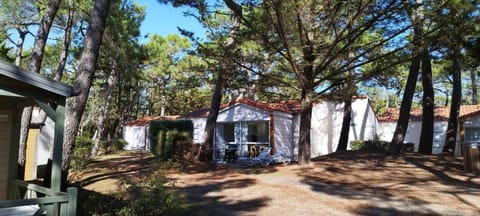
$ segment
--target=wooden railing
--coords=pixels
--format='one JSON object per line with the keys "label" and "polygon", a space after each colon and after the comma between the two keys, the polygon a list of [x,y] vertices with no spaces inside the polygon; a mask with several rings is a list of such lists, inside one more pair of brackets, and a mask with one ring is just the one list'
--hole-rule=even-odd
{"label": "wooden railing", "polygon": [[19,180],[14,181],[15,186],[15,190],[16,200],[10,200],[0,201],[0,208],[12,208],[24,206],[38,206],[37,214],[43,215],[54,216],[60,215],[65,216],[76,216],[77,200],[78,192],[77,188],[72,187],[67,189],[67,192],[57,192],[45,187],[38,185]]}

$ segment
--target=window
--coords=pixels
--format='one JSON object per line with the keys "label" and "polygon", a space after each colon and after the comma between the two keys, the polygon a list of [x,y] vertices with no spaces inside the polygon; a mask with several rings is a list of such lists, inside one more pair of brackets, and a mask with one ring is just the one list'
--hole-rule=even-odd
{"label": "window", "polygon": [[247,139],[248,142],[268,142],[269,138],[269,126],[267,121],[262,121],[264,122],[246,122],[248,134]]}
{"label": "window", "polygon": [[480,141],[480,127],[466,127],[465,130],[465,141]]}
{"label": "window", "polygon": [[224,123],[226,124],[221,124],[223,125],[224,139],[225,142],[235,142],[235,138],[234,133],[235,135],[234,131],[235,127],[234,123]]}

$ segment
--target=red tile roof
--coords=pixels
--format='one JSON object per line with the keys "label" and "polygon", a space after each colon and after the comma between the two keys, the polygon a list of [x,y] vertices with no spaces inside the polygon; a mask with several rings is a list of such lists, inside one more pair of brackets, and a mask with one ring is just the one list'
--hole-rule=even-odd
{"label": "red tile roof", "polygon": [[[397,121],[399,117],[399,110],[401,109],[395,108],[389,108],[381,115],[377,117],[380,122],[390,122]],[[465,118],[476,114],[480,114],[480,105],[461,105],[460,109],[459,118]],[[448,121],[450,109],[450,107],[436,107],[434,111],[434,117],[435,121]],[[411,109],[410,116],[410,121],[422,121],[422,108],[415,108]]]}
{"label": "red tile roof", "polygon": [[[280,111],[290,113],[298,113],[301,108],[301,104],[298,100],[293,100],[277,102],[264,102],[249,100],[251,99],[242,98],[231,102],[221,105],[220,109],[223,109],[227,107],[231,106],[235,104],[243,104],[258,108],[259,109],[267,111]],[[200,108],[202,109],[195,110],[181,117],[189,118],[196,117],[207,117],[209,112],[210,108]]]}
{"label": "red tile roof", "polygon": [[177,116],[145,116],[139,119],[134,120],[124,125],[128,126],[144,126],[148,124],[152,121],[157,120],[176,120],[179,116],[175,115]]}

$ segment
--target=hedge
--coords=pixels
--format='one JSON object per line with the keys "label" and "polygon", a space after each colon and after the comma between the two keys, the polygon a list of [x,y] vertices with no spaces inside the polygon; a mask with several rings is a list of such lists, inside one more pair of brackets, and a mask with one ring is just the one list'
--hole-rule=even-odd
{"label": "hedge", "polygon": [[149,135],[151,144],[151,148],[152,153],[160,159],[165,161],[168,160],[173,160],[174,158],[178,143],[186,141],[191,141],[193,136],[193,124],[190,120],[173,121],[161,120],[159,121],[152,121],[150,124]]}

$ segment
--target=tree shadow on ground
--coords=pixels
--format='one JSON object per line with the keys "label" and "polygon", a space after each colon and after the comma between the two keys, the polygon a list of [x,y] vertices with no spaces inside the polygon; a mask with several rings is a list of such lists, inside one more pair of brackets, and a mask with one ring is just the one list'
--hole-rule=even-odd
{"label": "tree shadow on ground", "polygon": [[[157,163],[158,163],[157,159],[150,154],[142,153],[135,153],[137,154],[130,153],[130,154],[115,158],[111,158],[99,160],[92,160],[84,171],[78,173],[74,173],[71,177],[72,183],[84,187],[90,185],[102,180],[115,178],[120,179],[137,178],[143,178],[151,174],[158,169]],[[84,173],[96,173],[87,177],[83,177]]]}
{"label": "tree shadow on ground", "polygon": [[114,196],[106,195],[93,191],[82,189],[84,188],[79,188],[78,199],[77,211],[77,215],[115,215],[118,210],[127,205],[126,201],[118,198]]}
{"label": "tree shadow on ground", "polygon": [[181,188],[177,188],[177,191],[183,194],[188,204],[185,207],[187,208],[186,215],[217,215],[232,216],[247,212],[254,212],[262,207],[266,206],[271,199],[265,196],[258,198],[237,200],[227,199],[227,197],[219,195],[211,195],[217,192],[224,190],[249,187],[256,183],[254,179],[235,179],[219,182],[215,182],[203,185],[197,185]]}
{"label": "tree shadow on ground", "polygon": [[[350,200],[355,200],[370,204],[363,204],[357,208],[352,208],[351,212],[357,215],[436,215],[441,214],[442,210],[449,210],[439,207],[439,203],[431,202],[428,197],[437,196],[447,196],[464,206],[468,207],[470,212],[480,212],[480,207],[473,204],[469,201],[461,198],[462,195],[473,195],[480,194],[480,185],[470,179],[465,181],[451,176],[453,172],[456,176],[464,174],[460,160],[438,156],[427,156],[415,154],[408,154],[395,157],[369,153],[345,152],[317,158],[313,160],[314,166],[306,168],[299,168],[298,175],[303,178],[302,182],[310,186],[313,191],[328,194]],[[463,214],[459,209],[447,213],[449,214]],[[448,207],[448,202],[440,204]]]}
{"label": "tree shadow on ground", "polygon": [[[193,167],[187,170],[184,170],[178,174],[182,175],[183,172],[191,174],[200,175],[202,179],[209,179],[208,184],[195,184],[182,187],[175,187],[173,188],[184,197],[187,204],[185,205],[186,211],[185,215],[217,215],[232,216],[241,214],[247,212],[253,212],[267,205],[271,198],[264,196],[248,199],[240,196],[236,199],[235,194],[227,195],[218,195],[226,191],[232,191],[253,186],[256,184],[256,180],[252,178],[245,178],[242,172],[247,173],[256,174],[276,171],[272,168],[265,169],[264,167],[239,168],[232,164],[225,166],[218,166],[214,165],[207,167]],[[177,178],[168,178],[169,182],[179,183]]]}

